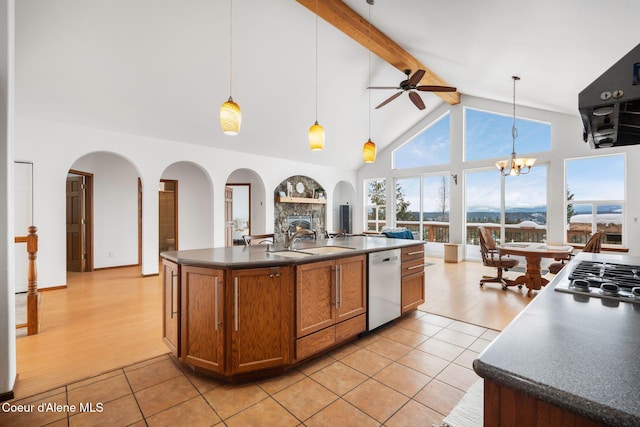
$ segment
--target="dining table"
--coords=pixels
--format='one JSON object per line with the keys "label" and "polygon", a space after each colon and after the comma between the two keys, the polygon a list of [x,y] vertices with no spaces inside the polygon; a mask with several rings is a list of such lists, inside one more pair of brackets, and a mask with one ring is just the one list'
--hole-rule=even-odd
{"label": "dining table", "polygon": [[571,256],[573,250],[573,246],[555,245],[549,245],[545,243],[537,242],[510,242],[498,246],[498,250],[501,256],[506,255],[520,256],[526,258],[526,272],[513,281],[513,285],[524,285],[528,288],[527,296],[531,296],[533,290],[539,290],[549,282],[546,278],[542,277],[541,270],[541,264],[542,258],[567,259]]}

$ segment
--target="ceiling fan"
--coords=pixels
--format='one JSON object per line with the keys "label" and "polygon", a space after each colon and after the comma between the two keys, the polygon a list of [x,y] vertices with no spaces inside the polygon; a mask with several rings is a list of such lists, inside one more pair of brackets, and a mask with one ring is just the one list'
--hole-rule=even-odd
{"label": "ceiling fan", "polygon": [[405,72],[407,79],[400,82],[399,87],[393,87],[389,86],[383,87],[369,87],[366,89],[390,89],[401,90],[390,97],[374,108],[378,109],[392,101],[398,97],[404,92],[408,92],[410,99],[419,110],[423,110],[425,105],[420,96],[415,90],[419,91],[434,92],[456,92],[456,87],[431,85],[417,85],[425,74],[425,70],[419,69],[411,76],[411,70],[406,69]]}

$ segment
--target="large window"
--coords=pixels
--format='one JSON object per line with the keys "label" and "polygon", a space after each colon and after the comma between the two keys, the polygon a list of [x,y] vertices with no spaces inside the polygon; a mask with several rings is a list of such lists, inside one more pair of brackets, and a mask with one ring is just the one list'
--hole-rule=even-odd
{"label": "large window", "polygon": [[386,179],[371,179],[364,182],[365,188],[366,221],[365,228],[366,231],[374,231],[379,232],[386,223]]}
{"label": "large window", "polygon": [[605,235],[604,244],[615,245],[619,246],[625,244],[623,223],[625,200],[625,157],[622,155],[608,156],[566,160],[565,166],[566,176],[566,201],[567,229],[566,240],[570,243],[584,244],[594,231],[603,231]]}
{"label": "large window", "polygon": [[399,169],[403,169],[444,164],[448,164],[450,160],[450,115],[447,111],[447,113],[435,121],[423,131],[415,137],[398,148],[393,152],[394,168]]}
{"label": "large window", "polygon": [[449,174],[407,178],[396,180],[396,225],[407,228],[418,235],[420,239],[431,242],[445,243],[449,242]]}
{"label": "large window", "polygon": [[[496,158],[508,158],[512,152],[512,133],[513,117],[469,108],[465,108],[465,157],[466,161]],[[551,150],[551,128],[550,124],[520,118],[516,118],[517,138],[515,143],[516,152],[520,155],[524,154]]]}
{"label": "large window", "polygon": [[[495,168],[481,171],[466,172],[466,201],[466,229],[467,253],[470,258],[479,257],[478,247],[479,243],[477,227],[482,225],[489,228],[496,242],[545,242],[547,234],[547,167],[543,165],[536,165],[530,173],[518,176],[508,176],[503,178]],[[500,180],[504,178],[504,187]]]}

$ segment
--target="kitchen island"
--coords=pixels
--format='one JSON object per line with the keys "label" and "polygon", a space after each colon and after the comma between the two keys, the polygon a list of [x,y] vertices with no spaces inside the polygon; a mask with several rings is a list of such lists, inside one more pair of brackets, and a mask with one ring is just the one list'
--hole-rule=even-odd
{"label": "kitchen island", "polygon": [[638,259],[620,255],[613,255],[580,253],[567,265],[473,362],[474,369],[484,380],[484,426],[543,425],[594,426],[606,425],[619,426],[640,426],[640,366],[637,361],[640,356],[640,303],[623,302],[555,291],[554,287],[566,282],[573,268],[582,260],[623,263],[638,263]]}
{"label": "kitchen island", "polygon": [[292,250],[283,247],[262,245],[163,252],[163,339],[177,360],[196,370],[203,370],[225,380],[242,381],[279,373],[309,358],[323,353],[356,338],[367,329],[367,261],[369,254],[394,249],[401,250],[401,264],[398,268],[402,303],[398,310],[398,316],[415,309],[424,302],[424,241],[376,237],[355,236],[342,238],[295,241]]}

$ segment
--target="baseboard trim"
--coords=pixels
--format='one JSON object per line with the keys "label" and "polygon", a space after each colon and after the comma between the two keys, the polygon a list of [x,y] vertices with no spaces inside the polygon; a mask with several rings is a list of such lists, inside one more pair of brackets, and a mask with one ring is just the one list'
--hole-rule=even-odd
{"label": "baseboard trim", "polygon": [[128,268],[132,267],[141,266],[138,264],[132,264],[128,265],[113,266],[107,267],[95,268],[92,270],[97,271],[106,270],[124,268]]}
{"label": "baseboard trim", "polygon": [[42,288],[38,288],[37,291],[41,292],[48,291],[64,289],[68,288],[67,287],[67,285],[61,285],[59,286],[50,287]]}
{"label": "baseboard trim", "polygon": [[0,402],[3,402],[14,399],[15,395],[13,390],[10,390],[10,391],[2,393],[0,393]]}

